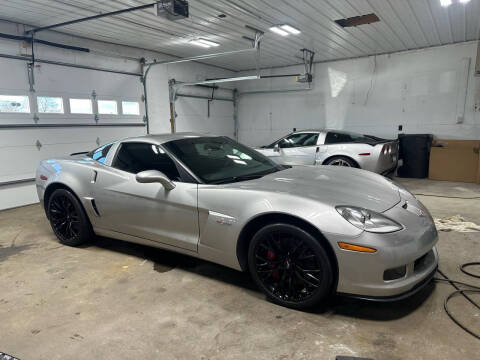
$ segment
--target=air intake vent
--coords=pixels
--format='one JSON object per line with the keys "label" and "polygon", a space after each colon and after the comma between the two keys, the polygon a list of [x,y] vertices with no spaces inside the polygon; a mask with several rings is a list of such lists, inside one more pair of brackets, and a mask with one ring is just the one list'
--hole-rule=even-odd
{"label": "air intake vent", "polygon": [[364,15],[343,19],[335,20],[336,23],[342,27],[355,27],[357,26],[379,22],[380,20],[376,14],[372,13],[370,14]]}

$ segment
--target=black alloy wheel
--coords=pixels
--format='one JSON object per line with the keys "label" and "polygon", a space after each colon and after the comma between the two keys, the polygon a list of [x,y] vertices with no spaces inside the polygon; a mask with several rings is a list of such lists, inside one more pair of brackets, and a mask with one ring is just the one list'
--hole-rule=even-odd
{"label": "black alloy wheel", "polygon": [[51,226],[54,232],[61,243],[72,246],[78,245],[88,240],[92,234],[91,226],[82,206],[74,195],[66,189],[58,189],[53,192],[48,201],[48,206],[47,211]]}
{"label": "black alloy wheel", "polygon": [[252,276],[261,289],[265,292],[270,299],[281,305],[298,309],[306,309],[320,304],[331,294],[333,282],[333,273],[329,257],[317,239],[305,231],[295,226],[287,224],[272,224],[261,229],[252,239],[249,250],[249,265]]}

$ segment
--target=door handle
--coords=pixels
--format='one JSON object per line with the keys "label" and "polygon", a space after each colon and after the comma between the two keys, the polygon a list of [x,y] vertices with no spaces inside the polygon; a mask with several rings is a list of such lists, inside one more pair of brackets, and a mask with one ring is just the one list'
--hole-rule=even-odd
{"label": "door handle", "polygon": [[320,148],[317,146],[316,151],[316,153],[319,153]]}

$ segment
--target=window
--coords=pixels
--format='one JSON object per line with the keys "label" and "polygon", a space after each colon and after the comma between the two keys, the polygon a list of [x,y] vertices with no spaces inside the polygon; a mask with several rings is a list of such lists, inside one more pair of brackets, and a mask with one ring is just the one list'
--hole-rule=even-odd
{"label": "window", "polygon": [[139,104],[138,102],[128,101],[122,101],[122,113],[125,115],[140,115],[140,109]]}
{"label": "window", "polygon": [[92,114],[93,112],[92,107],[92,103],[90,99],[70,99],[70,112],[73,114]]}
{"label": "window", "polygon": [[0,96],[0,112],[9,113],[30,113],[29,100],[28,96],[1,95]]}
{"label": "window", "polygon": [[297,133],[289,136],[283,139],[279,143],[280,148],[288,148],[306,146],[313,146],[317,145],[317,142],[319,134],[317,133]]}
{"label": "window", "polygon": [[113,143],[109,143],[109,144],[104,145],[90,152],[87,156],[88,156],[97,161],[101,163],[105,163],[107,156],[109,151],[113,145]]}
{"label": "window", "polygon": [[173,160],[161,148],[156,145],[145,143],[126,142],[121,144],[121,146],[112,164],[113,167],[127,172],[136,174],[142,171],[149,170],[157,170],[163,173],[171,180],[177,181],[180,180],[179,172]]}
{"label": "window", "polygon": [[116,115],[118,114],[117,107],[117,102],[113,100],[98,100],[98,113],[101,114],[105,114]]}
{"label": "window", "polygon": [[276,172],[286,168],[277,164],[268,158],[257,152],[251,149],[225,137],[193,137],[167,142],[164,146],[189,168],[194,174],[205,182],[218,184],[259,178],[268,174]]}
{"label": "window", "polygon": [[374,139],[370,137],[363,135],[354,133],[332,132],[328,132],[325,139],[325,144],[351,143],[353,142],[358,143],[370,143],[375,140]]}
{"label": "window", "polygon": [[60,97],[42,97],[38,96],[37,99],[38,112],[41,113],[53,113],[62,114],[64,113],[63,104],[63,99]]}

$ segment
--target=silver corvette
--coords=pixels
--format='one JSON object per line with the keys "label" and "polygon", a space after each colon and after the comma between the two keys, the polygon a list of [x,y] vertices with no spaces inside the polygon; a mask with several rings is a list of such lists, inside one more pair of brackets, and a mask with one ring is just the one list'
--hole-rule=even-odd
{"label": "silver corvette", "polygon": [[438,261],[436,248],[437,232],[431,217],[422,204],[408,191],[379,175],[364,170],[326,166],[286,166],[278,164],[257,152],[228,138],[187,133],[179,133],[125,139],[105,145],[90,152],[42,161],[37,168],[36,181],[39,198],[43,204],[52,228],[61,243],[74,246],[90,239],[94,234],[158,247],[197,257],[243,271],[248,271],[261,290],[272,300],[282,305],[299,309],[311,307],[320,303],[333,293],[341,293],[362,298],[383,301],[401,299],[418,291],[433,277]]}
{"label": "silver corvette", "polygon": [[255,149],[278,163],[290,165],[330,165],[359,168],[382,174],[387,174],[396,168],[398,161],[398,141],[381,139],[377,137],[336,130],[302,130],[290,134],[269,145]]}

